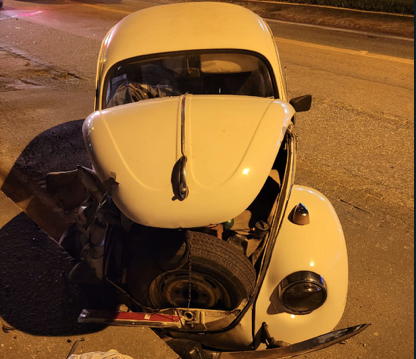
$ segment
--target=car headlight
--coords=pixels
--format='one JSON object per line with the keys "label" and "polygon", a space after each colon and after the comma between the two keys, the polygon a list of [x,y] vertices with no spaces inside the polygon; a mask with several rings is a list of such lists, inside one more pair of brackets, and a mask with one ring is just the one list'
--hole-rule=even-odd
{"label": "car headlight", "polygon": [[283,306],[289,313],[296,314],[308,314],[323,305],[327,297],[327,290],[325,281],[321,276],[313,272],[307,271],[300,271],[291,274],[281,281],[278,287],[279,298]]}

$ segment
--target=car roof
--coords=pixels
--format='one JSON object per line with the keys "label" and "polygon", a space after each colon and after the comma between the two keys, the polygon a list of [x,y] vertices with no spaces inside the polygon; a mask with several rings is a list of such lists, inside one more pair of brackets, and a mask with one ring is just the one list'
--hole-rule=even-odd
{"label": "car roof", "polygon": [[226,3],[212,2],[189,2],[175,4],[156,6],[135,12],[127,16],[111,29],[103,41],[101,49],[99,63],[101,67],[101,75],[105,74],[114,64],[126,59],[144,55],[187,50],[216,49],[238,49],[257,52],[266,57],[271,64],[275,73],[280,65],[278,59],[272,33],[263,19],[251,11],[241,6]]}

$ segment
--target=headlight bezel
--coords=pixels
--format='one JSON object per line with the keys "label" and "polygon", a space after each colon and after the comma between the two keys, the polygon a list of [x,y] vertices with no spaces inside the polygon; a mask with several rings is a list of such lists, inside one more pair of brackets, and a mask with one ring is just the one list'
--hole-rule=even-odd
{"label": "headlight bezel", "polygon": [[[311,271],[298,271],[287,276],[278,284],[278,294],[280,302],[286,311],[291,314],[298,315],[304,315],[309,314],[322,306],[326,302],[327,296],[327,286],[325,281],[321,275]],[[287,298],[290,292],[289,290],[305,284],[309,285],[311,289],[316,289],[315,293],[319,293],[321,296],[320,301],[313,303],[313,299],[311,305],[308,309],[301,309],[295,307],[297,306],[290,303],[288,298]],[[310,290],[309,293],[313,293]]]}

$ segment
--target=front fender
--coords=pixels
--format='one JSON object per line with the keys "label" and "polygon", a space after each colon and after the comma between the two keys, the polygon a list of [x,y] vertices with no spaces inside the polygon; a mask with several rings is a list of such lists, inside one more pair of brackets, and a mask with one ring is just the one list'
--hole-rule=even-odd
{"label": "front fender", "polygon": [[[294,186],[291,193],[286,212],[276,239],[271,259],[255,305],[255,332],[259,331],[263,322],[267,323],[271,334],[275,339],[291,343],[296,343],[325,333],[332,330],[342,317],[346,302],[348,282],[348,265],[345,241],[341,225],[333,207],[325,196],[313,189],[301,186]],[[286,312],[279,300],[277,292],[277,286],[286,276],[297,271],[312,271],[322,276],[326,282],[328,294],[326,302],[318,309],[306,315],[294,315]],[[288,217],[293,207],[301,203],[309,210],[310,218],[310,223],[306,225],[297,225],[291,222]]]}

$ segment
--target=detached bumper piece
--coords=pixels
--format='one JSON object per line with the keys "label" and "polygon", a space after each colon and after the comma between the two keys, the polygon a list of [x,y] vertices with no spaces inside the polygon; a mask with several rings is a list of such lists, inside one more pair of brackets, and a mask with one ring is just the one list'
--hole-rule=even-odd
{"label": "detached bumper piece", "polygon": [[254,351],[232,352],[207,352],[206,357],[212,359],[259,359],[268,358],[272,359],[279,358],[288,358],[304,354],[325,348],[348,339],[358,334],[369,326],[371,324],[363,324],[351,327],[334,331],[328,333],[302,342],[282,347],[274,347],[269,349]]}
{"label": "detached bumper piece", "polygon": [[83,323],[93,323],[109,325],[134,326],[146,326],[152,328],[178,328],[182,326],[180,317],[175,315],[132,312],[111,312],[95,310],[90,310],[84,309],[78,317],[78,322]]}

